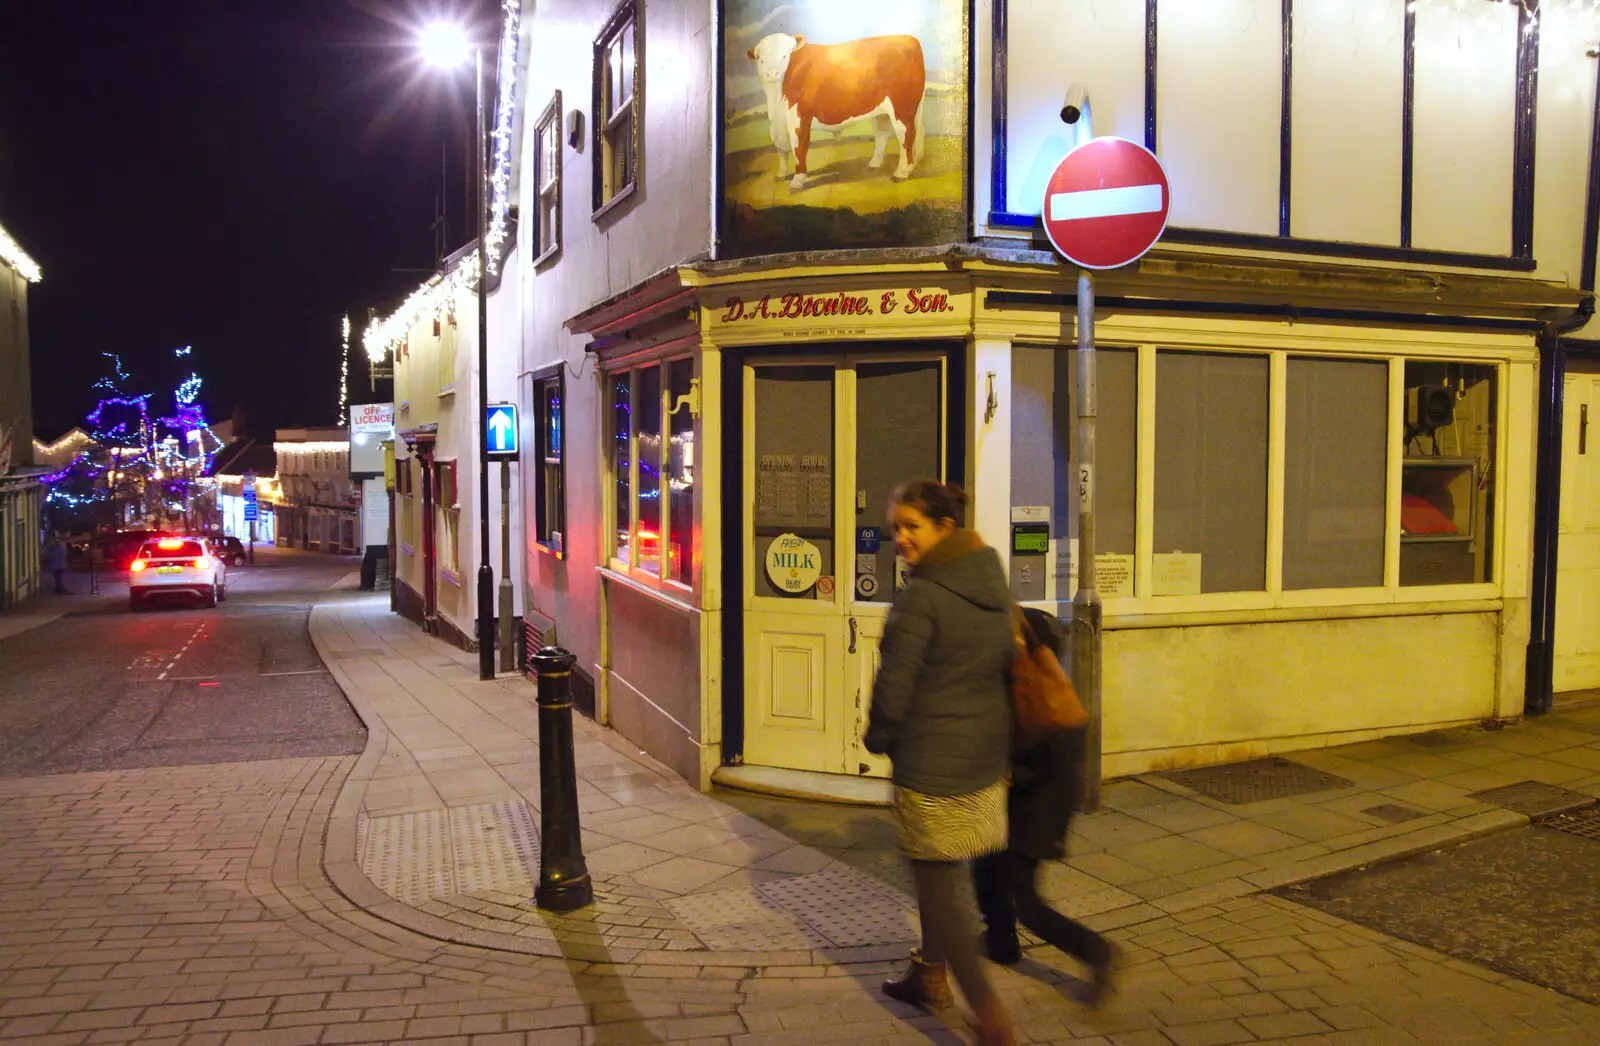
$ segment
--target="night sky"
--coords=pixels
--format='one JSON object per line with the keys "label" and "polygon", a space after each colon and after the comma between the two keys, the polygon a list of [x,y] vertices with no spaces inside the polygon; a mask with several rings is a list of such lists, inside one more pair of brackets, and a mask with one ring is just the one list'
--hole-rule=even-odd
{"label": "night sky", "polygon": [[[472,114],[471,76],[425,71],[413,56],[414,29],[437,15],[474,16],[477,38],[494,42],[494,0],[489,0],[244,0],[0,0],[0,222],[41,265],[45,281],[29,288],[35,433],[49,440],[79,421],[96,403],[90,385],[104,369],[100,352],[119,352],[139,391],[156,390],[156,408],[170,407],[170,390],[182,374],[171,350],[193,344],[193,364],[205,381],[201,401],[214,422],[243,404],[251,433],[269,438],[272,429],[337,421],[341,315],[350,311],[359,333],[370,307],[385,313],[426,277],[434,262],[436,198],[441,194],[441,151],[448,157],[448,250],[466,242],[465,168]],[[352,347],[351,402],[370,400],[362,353]]]}

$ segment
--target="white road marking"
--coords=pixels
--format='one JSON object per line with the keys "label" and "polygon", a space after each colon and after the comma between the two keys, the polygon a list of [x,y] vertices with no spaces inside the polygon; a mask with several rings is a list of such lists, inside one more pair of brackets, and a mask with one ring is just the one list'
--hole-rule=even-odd
{"label": "white road marking", "polygon": [[1103,189],[1087,190],[1052,194],[1049,200],[1051,221],[1063,221],[1159,212],[1163,205],[1163,188],[1159,183]]}

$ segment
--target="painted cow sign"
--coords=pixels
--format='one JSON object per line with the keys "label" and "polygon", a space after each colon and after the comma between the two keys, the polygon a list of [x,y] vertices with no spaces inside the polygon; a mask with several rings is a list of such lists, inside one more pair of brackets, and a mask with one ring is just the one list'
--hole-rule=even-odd
{"label": "painted cow sign", "polygon": [[900,150],[892,180],[906,181],[923,152],[926,73],[922,46],[916,37],[905,35],[879,36],[836,44],[813,44],[804,35],[768,34],[747,52],[765,96],[772,140],[779,152],[779,178],[789,178],[791,192],[805,188],[808,174],[807,157],[814,124],[834,131],[861,119],[873,119],[875,148],[868,166],[875,170],[882,167],[891,130]]}

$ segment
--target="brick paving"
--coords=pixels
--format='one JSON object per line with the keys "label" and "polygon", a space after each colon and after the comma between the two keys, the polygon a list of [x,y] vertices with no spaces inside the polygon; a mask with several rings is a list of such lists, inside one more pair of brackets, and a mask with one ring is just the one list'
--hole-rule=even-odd
{"label": "brick paving", "polygon": [[[806,903],[820,880],[892,898],[879,814],[790,804],[781,818],[756,799],[733,803],[692,793],[608,731],[580,729],[586,820],[604,904],[561,919],[534,910],[515,889],[434,896],[414,907],[379,888],[361,869],[362,820],[537,800],[503,773],[521,758],[505,732],[527,702],[525,683],[460,680],[460,658],[430,641],[386,643],[387,618],[348,598],[330,604],[348,619],[318,641],[336,676],[366,680],[351,697],[364,717],[377,716],[372,694],[388,701],[365,754],[0,780],[0,1040],[53,1044],[147,1041],[240,1044],[377,1042],[498,1043],[954,1043],[968,1040],[960,1012],[927,1016],[884,1000],[875,988],[902,944],[841,945],[826,935],[839,929]],[[1104,891],[1185,874],[1147,844],[1258,818],[1143,780],[1125,798],[1152,821],[1118,809],[1086,820],[1075,853],[1141,869],[1117,885],[1066,864],[1051,869],[1067,898],[1099,896],[1097,922],[1122,947],[1120,989],[1099,1014],[1071,1001],[1078,971],[1047,948],[1033,947],[1020,967],[995,974],[1025,1041],[1125,1046],[1287,1041],[1313,1043],[1600,1043],[1600,1009],[1262,893],[1115,898]],[[1581,767],[1579,751],[1600,741],[1577,717],[1558,736],[1520,727],[1515,748],[1491,747],[1475,737],[1463,750]],[[465,855],[443,830],[453,869],[479,878],[535,876],[509,827],[498,853],[519,852],[525,864],[508,872],[481,848]],[[764,932],[783,947],[729,947]],[[649,870],[680,856],[700,864],[675,864],[651,886]],[[450,821],[498,831],[482,811]],[[1267,827],[1304,841],[1291,815]],[[715,947],[699,935],[715,922],[695,905],[723,920]],[[1260,846],[1237,827],[1226,845]],[[732,834],[715,843],[684,827]]]}
{"label": "brick paving", "polygon": [[[708,953],[681,967],[519,955],[430,938],[364,912],[339,893],[323,871],[323,844],[331,814],[354,761],[345,757],[65,775],[0,782],[0,1038],[42,1044],[154,1042],[292,1044],[392,1041],[452,1043],[917,1043],[962,1041],[960,1018],[920,1015],[878,997],[875,983],[893,964],[832,962],[759,966],[727,953]],[[1123,949],[1121,989],[1102,1013],[1090,1014],[1066,997],[1074,981],[1064,962],[1040,948],[1016,970],[997,973],[1026,1041],[1126,1046],[1276,1041],[1315,1043],[1600,1043],[1600,1010],[1273,897],[1254,895],[1133,924],[1113,934]]]}

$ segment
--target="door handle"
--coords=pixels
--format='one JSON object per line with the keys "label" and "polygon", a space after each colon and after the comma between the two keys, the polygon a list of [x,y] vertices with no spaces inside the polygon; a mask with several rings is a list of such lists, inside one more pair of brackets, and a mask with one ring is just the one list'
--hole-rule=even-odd
{"label": "door handle", "polygon": [[1586,454],[1586,439],[1588,420],[1589,405],[1585,403],[1580,405],[1580,422],[1579,445],[1578,454],[1582,455]]}
{"label": "door handle", "polygon": [[852,654],[856,653],[857,647],[857,620],[853,617],[849,619],[849,640],[848,653]]}

